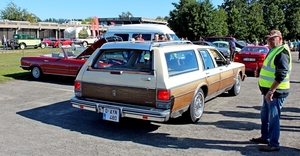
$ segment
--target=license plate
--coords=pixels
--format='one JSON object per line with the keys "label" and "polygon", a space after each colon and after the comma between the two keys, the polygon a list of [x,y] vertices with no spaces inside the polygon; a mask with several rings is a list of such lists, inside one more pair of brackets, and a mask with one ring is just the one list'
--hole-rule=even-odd
{"label": "license plate", "polygon": [[115,122],[119,122],[119,114],[120,114],[118,109],[104,108],[103,113],[103,119],[106,120]]}
{"label": "license plate", "polygon": [[243,61],[256,61],[256,59],[254,58],[243,58]]}

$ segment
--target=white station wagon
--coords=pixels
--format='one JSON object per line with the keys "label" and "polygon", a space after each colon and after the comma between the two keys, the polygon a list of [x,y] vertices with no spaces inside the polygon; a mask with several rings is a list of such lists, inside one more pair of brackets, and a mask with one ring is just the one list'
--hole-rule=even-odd
{"label": "white station wagon", "polygon": [[201,117],[204,111],[205,101],[225,92],[235,96],[240,93],[241,83],[244,79],[245,75],[245,68],[243,64],[229,61],[215,48],[208,46],[194,45],[190,42],[184,41],[173,41],[171,42],[117,42],[107,43],[95,51],[83,66],[76,78],[74,86],[75,90],[75,96],[70,99],[73,107],[93,111],[102,114],[104,120],[119,122],[120,118],[126,117],[152,121],[165,122],[171,118],[175,118],[184,115],[192,122],[197,122]]}

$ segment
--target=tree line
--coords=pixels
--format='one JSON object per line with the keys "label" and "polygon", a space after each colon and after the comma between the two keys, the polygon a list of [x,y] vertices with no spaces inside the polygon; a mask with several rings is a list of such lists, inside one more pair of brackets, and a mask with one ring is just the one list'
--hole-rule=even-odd
{"label": "tree line", "polygon": [[171,11],[168,22],[170,27],[176,32],[178,36],[187,37],[191,40],[198,40],[201,35],[202,37],[209,36],[233,36],[238,39],[249,40],[253,41],[256,39],[260,40],[264,38],[269,31],[273,29],[277,29],[281,31],[285,40],[299,39],[300,35],[300,0],[224,0],[222,4],[216,7],[214,7],[210,0],[180,0],[179,3],[172,3],[175,9]]}
{"label": "tree line", "polygon": [[[176,33],[179,37],[186,37],[190,40],[198,40],[200,36],[204,38],[207,36],[233,36],[238,39],[249,40],[251,41],[264,39],[264,37],[271,29],[277,29],[281,31],[285,40],[291,40],[300,38],[300,0],[224,0],[222,4],[214,7],[210,0],[181,0],[177,3],[172,3],[174,9],[169,12],[169,16],[162,17],[158,15],[157,20],[164,20],[168,21],[169,25]],[[24,21],[35,22],[40,22],[42,21],[39,17],[32,13],[29,13],[26,9],[22,9],[12,2],[10,2],[4,10],[0,10],[0,17],[4,19]],[[47,22],[52,22],[63,23],[71,20],[69,19],[58,19],[50,18],[43,21]],[[94,20],[91,16],[85,19],[71,19],[72,20],[82,21],[83,25]],[[120,18],[135,17],[128,11],[119,15]]]}

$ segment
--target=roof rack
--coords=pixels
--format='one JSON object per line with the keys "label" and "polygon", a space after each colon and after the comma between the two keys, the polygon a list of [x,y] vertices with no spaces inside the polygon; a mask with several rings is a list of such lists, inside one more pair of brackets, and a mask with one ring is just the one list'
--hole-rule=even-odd
{"label": "roof rack", "polygon": [[157,42],[153,42],[152,40],[152,47],[160,47],[172,45],[185,44],[194,44],[190,41],[173,41],[159,42],[161,41]]}

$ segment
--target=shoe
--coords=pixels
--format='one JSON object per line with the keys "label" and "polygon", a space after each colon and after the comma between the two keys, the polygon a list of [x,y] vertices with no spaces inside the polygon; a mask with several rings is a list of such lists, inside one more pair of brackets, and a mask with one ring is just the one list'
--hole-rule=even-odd
{"label": "shoe", "polygon": [[252,142],[264,144],[266,144],[270,143],[266,140],[262,140],[259,136],[259,138],[253,138],[249,140]]}
{"label": "shoe", "polygon": [[267,145],[269,146],[262,146],[258,149],[261,151],[267,152],[278,151],[280,150],[280,147],[271,146]]}

